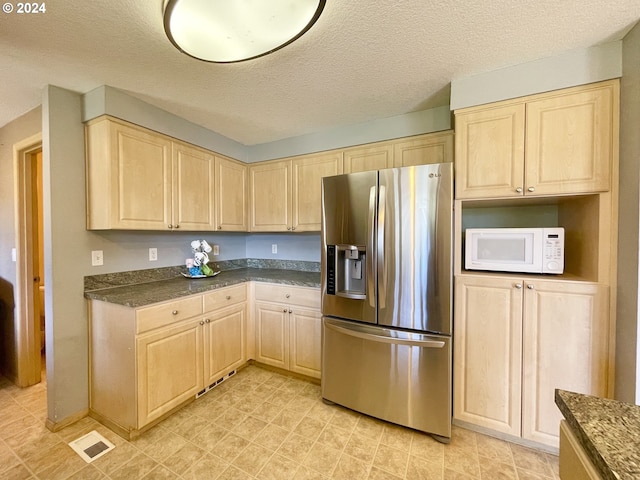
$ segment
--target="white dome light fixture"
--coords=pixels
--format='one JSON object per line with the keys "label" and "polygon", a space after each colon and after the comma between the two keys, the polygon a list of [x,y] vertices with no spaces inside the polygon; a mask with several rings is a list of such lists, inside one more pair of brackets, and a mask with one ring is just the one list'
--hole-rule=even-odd
{"label": "white dome light fixture", "polygon": [[167,0],[164,13],[164,28],[169,39],[181,52],[200,60],[217,63],[229,63],[240,62],[260,57],[273,52],[295,41],[312,27],[319,17],[327,0]]}

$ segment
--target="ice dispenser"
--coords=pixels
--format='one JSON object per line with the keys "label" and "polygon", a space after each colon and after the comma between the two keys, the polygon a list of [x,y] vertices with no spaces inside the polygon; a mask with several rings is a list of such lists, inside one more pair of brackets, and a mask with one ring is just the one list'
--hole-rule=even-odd
{"label": "ice dispenser", "polygon": [[366,246],[341,245],[327,245],[327,294],[356,299],[365,299],[366,295],[365,291],[366,287]]}

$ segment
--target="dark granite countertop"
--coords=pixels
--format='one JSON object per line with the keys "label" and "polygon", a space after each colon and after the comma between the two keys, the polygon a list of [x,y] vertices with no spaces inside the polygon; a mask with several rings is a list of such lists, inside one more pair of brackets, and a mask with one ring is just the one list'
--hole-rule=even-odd
{"label": "dark granite countertop", "polygon": [[555,393],[555,401],[566,420],[594,465],[604,479],[619,480],[640,480],[640,406],[603,398],[569,392],[557,389]]}
{"label": "dark granite countertop", "polygon": [[133,307],[139,307],[200,293],[248,281],[257,281],[308,287],[320,287],[320,272],[315,272],[268,268],[239,268],[222,272],[214,277],[198,279],[191,279],[181,276],[150,282],[85,291],[85,298]]}

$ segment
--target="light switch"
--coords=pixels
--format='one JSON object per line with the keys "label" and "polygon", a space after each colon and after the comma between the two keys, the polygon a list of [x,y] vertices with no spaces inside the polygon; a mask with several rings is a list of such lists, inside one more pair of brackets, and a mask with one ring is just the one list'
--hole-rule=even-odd
{"label": "light switch", "polygon": [[91,252],[92,256],[92,266],[99,266],[103,265],[103,251],[101,250],[96,250]]}

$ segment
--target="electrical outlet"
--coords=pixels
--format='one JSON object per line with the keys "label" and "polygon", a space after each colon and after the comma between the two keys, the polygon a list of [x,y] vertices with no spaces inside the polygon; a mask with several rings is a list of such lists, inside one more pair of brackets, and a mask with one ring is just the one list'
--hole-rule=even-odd
{"label": "electrical outlet", "polygon": [[217,255],[219,255],[219,245],[213,245],[212,248],[212,252],[214,256]]}
{"label": "electrical outlet", "polygon": [[16,262],[17,260],[17,255],[16,248],[12,248],[11,251],[11,258],[13,262]]}
{"label": "electrical outlet", "polygon": [[277,254],[277,244],[272,244],[272,254]]}
{"label": "electrical outlet", "polygon": [[96,250],[91,252],[92,256],[92,266],[99,266],[103,265],[103,251],[101,250]]}
{"label": "electrical outlet", "polygon": [[149,248],[149,261],[157,261],[158,257],[157,254],[157,248]]}

